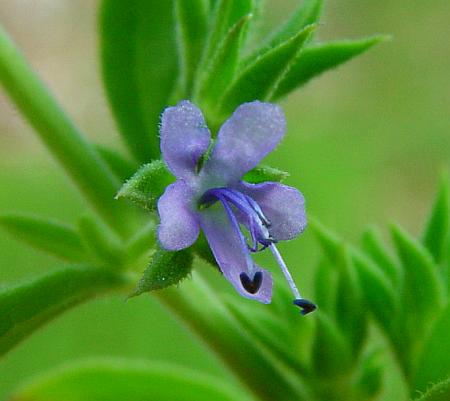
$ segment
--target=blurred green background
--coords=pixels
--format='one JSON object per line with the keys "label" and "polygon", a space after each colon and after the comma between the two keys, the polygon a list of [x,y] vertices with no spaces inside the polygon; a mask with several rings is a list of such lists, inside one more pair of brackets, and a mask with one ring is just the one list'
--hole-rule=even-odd
{"label": "blurred green background", "polygon": [[[328,0],[318,33],[320,39],[354,38],[377,33],[393,34],[393,41],[378,46],[361,57],[299,90],[284,102],[288,123],[288,137],[270,158],[270,164],[290,172],[289,184],[299,187],[305,193],[309,212],[347,239],[356,242],[364,228],[372,223],[384,226],[395,220],[414,233],[418,232],[430,205],[440,172],[449,167],[450,157],[450,2],[443,0],[420,1],[416,0]],[[145,296],[126,302],[120,297],[97,300],[65,314],[13,350],[0,364],[0,399],[18,383],[40,371],[72,359],[94,355],[138,357],[175,362],[218,375],[228,374],[219,361],[150,297]],[[0,21],[22,49],[31,63],[81,129],[96,141],[122,148],[101,87],[98,60],[96,24],[98,0],[1,0],[0,5]],[[74,222],[86,205],[5,96],[0,93],[0,211],[26,211]],[[30,250],[2,232],[0,236],[0,286],[52,268],[58,263],[54,259]],[[281,247],[300,285],[308,290],[318,251],[311,234],[307,232],[302,238]],[[261,28],[262,33],[274,26],[296,6],[297,0],[267,0],[265,24]],[[224,291],[231,291],[217,274],[211,273],[209,278]],[[267,258],[267,267],[273,267],[273,263]]]}

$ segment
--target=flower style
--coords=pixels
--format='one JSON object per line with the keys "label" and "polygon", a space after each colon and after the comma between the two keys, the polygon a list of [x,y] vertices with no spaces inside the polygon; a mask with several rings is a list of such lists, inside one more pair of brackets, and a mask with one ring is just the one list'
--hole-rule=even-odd
{"label": "flower style", "polygon": [[[178,180],[166,188],[158,203],[160,221],[158,236],[161,246],[168,250],[179,250],[192,246],[202,229],[222,273],[242,296],[269,304],[272,296],[272,275],[266,270],[261,268],[252,259],[251,254],[269,247],[287,280],[295,297],[294,304],[300,307],[303,315],[312,311],[317,307],[311,302],[302,298],[275,244],[281,240],[289,240],[302,233],[306,226],[306,219],[303,195],[294,188],[275,182],[266,182],[259,184],[250,184],[242,181],[243,175],[254,167],[277,146],[285,132],[285,119],[282,110],[276,105],[257,101],[242,104],[221,127],[214,145],[210,151],[211,135],[201,111],[189,101],[182,101],[175,106],[167,108],[162,115],[160,132],[161,136],[161,149],[164,161]],[[243,229],[248,232],[244,236]]]}

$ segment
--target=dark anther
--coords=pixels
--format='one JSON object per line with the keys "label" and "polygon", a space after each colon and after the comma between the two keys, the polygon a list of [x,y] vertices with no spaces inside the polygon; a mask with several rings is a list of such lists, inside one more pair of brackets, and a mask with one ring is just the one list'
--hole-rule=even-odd
{"label": "dark anther", "polygon": [[254,275],[253,279],[249,279],[251,278],[244,272],[240,274],[240,279],[243,286],[250,294],[254,294],[258,291],[261,286],[263,278],[263,276],[262,272],[258,271]]}
{"label": "dark anther", "polygon": [[296,299],[293,301],[294,305],[298,306],[302,309],[301,312],[302,315],[306,315],[312,312],[317,309],[317,306],[312,302],[308,300],[302,298],[300,299]]}

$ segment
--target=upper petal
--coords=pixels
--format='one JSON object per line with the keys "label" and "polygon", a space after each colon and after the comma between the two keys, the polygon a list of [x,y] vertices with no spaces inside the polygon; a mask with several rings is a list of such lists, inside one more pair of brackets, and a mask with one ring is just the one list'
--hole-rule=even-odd
{"label": "upper petal", "polygon": [[[254,264],[249,254],[246,244],[242,242],[238,234],[232,225],[222,205],[219,202],[203,210],[200,214],[200,223],[201,227],[204,232],[211,249],[220,268],[225,277],[235,288],[242,296],[259,301],[263,303],[270,303],[272,295],[272,278],[270,273]],[[247,291],[243,286],[240,277],[241,272],[251,275],[253,271],[261,271],[263,275],[261,286],[257,292],[253,294]]]}
{"label": "upper petal", "polygon": [[270,222],[269,232],[276,240],[288,240],[293,238],[303,232],[306,227],[307,223],[305,208],[305,201],[303,195],[295,188],[281,184],[277,182],[267,182],[259,184],[252,184],[241,182],[236,189],[249,196],[257,202],[261,208],[264,214]]}
{"label": "upper petal", "polygon": [[206,125],[204,118],[200,110],[189,101],[181,101],[176,106],[167,108],[163,112],[161,119],[160,136],[161,134],[161,150],[163,158],[169,168],[176,177],[183,178],[187,178],[193,175],[197,164],[201,156],[207,151],[210,141],[210,132]]}
{"label": "upper petal", "polygon": [[283,137],[286,124],[284,114],[280,107],[274,104],[255,101],[250,103],[246,103],[239,106],[230,118],[220,128],[215,146],[209,159],[204,166],[204,174],[214,174],[224,185],[240,180],[245,173],[257,166],[262,159],[273,150]]}
{"label": "upper petal", "polygon": [[160,224],[158,228],[158,238],[162,247],[168,250],[180,250],[190,246],[195,242],[198,236],[200,227],[195,212],[191,210],[190,202],[193,196],[192,191],[183,181],[179,180],[168,186],[158,202],[158,211],[160,218]]}

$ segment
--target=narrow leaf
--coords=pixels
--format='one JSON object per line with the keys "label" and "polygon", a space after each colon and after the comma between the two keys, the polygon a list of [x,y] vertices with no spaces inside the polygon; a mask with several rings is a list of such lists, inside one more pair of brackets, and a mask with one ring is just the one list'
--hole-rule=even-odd
{"label": "narrow leaf", "polygon": [[78,233],[72,227],[56,221],[29,215],[19,214],[7,214],[0,217],[0,226],[2,226],[8,231],[19,239],[39,250],[47,252],[64,260],[77,262],[85,259],[87,255],[86,250]]}
{"label": "narrow leaf", "polygon": [[165,288],[169,286],[178,284],[189,275],[192,267],[192,262],[193,258],[191,253],[186,250],[175,252],[171,252],[160,249],[155,252],[149,265],[145,271],[142,277],[139,281],[135,290],[131,296],[137,296],[147,292]]}
{"label": "narrow leaf", "polygon": [[159,160],[156,160],[143,166],[125,183],[117,194],[117,198],[125,198],[150,211],[156,211],[157,201],[162,194],[163,194],[166,187],[175,180],[163,162]]}
{"label": "narrow leaf", "polygon": [[383,384],[384,364],[380,357],[381,353],[379,349],[368,354],[363,360],[358,369],[358,375],[356,381],[356,386],[365,399],[374,399],[378,395],[382,388]]}
{"label": "narrow leaf", "polygon": [[281,182],[285,180],[289,175],[289,173],[283,171],[269,166],[264,165],[260,165],[244,175],[243,180],[251,183],[256,184],[261,183],[267,181],[272,181]]}
{"label": "narrow leaf", "polygon": [[129,240],[126,245],[125,255],[127,260],[132,263],[135,259],[150,251],[155,244],[156,240],[156,224],[152,221],[150,221]]}
{"label": "narrow leaf", "polygon": [[239,105],[245,102],[256,100],[267,100],[271,98],[279,83],[290,68],[315,26],[308,26],[293,37],[274,48],[257,59],[246,67],[237,77],[226,92],[220,101],[218,107],[220,115],[229,115]]}
{"label": "narrow leaf", "polygon": [[65,268],[45,275],[11,288],[7,288],[0,291],[0,355],[4,354],[19,342],[31,334],[39,327],[75,305],[107,291],[120,288],[127,284],[124,277],[113,272],[88,266],[75,266]]}
{"label": "narrow leaf", "polygon": [[110,268],[117,269],[123,266],[125,255],[121,242],[111,231],[92,216],[82,216],[79,221],[79,228],[83,242],[94,258],[95,261],[104,264]]}
{"label": "narrow leaf", "polygon": [[214,6],[210,24],[209,25],[209,33],[201,65],[201,69],[204,69],[205,67],[214,56],[217,50],[218,46],[223,40],[228,31],[242,18],[247,15],[251,14],[255,6],[255,0],[218,0]]}
{"label": "narrow leaf", "polygon": [[101,60],[104,83],[109,102],[124,140],[131,152],[139,162],[147,162],[152,159],[156,159],[160,156],[158,130],[159,116],[166,105],[175,83],[177,67],[177,59],[174,33],[173,10],[173,0],[160,1],[156,0],[103,0],[100,17]]}
{"label": "narrow leaf", "polygon": [[444,255],[444,248],[448,236],[449,226],[449,188],[446,176],[442,181],[441,186],[436,198],[425,230],[422,236],[422,242],[433,256],[436,262],[441,263]]}
{"label": "narrow leaf", "polygon": [[123,182],[131,176],[137,170],[137,165],[126,158],[116,151],[109,148],[103,145],[96,144],[96,149],[98,153],[118,179],[121,182]]}
{"label": "narrow leaf", "polygon": [[416,366],[416,372],[413,385],[414,390],[425,391],[430,383],[435,383],[448,377],[450,373],[450,361],[449,357],[450,353],[450,304],[446,308],[442,313],[433,328],[431,333],[428,337]]}
{"label": "narrow leaf", "polygon": [[203,74],[203,78],[199,85],[198,96],[200,103],[208,105],[213,105],[228,86],[234,77],[238,65],[239,55],[243,40],[251,14],[241,18],[230,30],[226,35],[221,44],[215,53],[214,57],[206,68],[206,72]]}
{"label": "narrow leaf", "polygon": [[448,401],[450,398],[450,378],[448,378],[441,382],[432,385],[430,389],[424,394],[415,401]]}
{"label": "narrow leaf", "polygon": [[337,277],[337,273],[334,268],[333,264],[326,260],[322,260],[319,264],[315,274],[314,286],[315,288],[314,295],[314,299],[320,309],[326,312],[328,316],[335,317],[336,305]]}
{"label": "narrow leaf", "polygon": [[[212,288],[194,271],[192,280],[186,280],[181,287],[176,289],[172,287],[154,293],[171,311],[175,316],[179,316],[184,322],[206,342],[209,346],[246,384],[260,400],[278,400],[281,393],[285,399],[302,400],[308,400],[308,393],[297,372],[288,365],[257,337],[243,327],[230,312],[219,295],[217,290]],[[298,312],[291,307],[293,316],[298,319]],[[249,373],[249,372],[258,372],[257,376]]]}
{"label": "narrow leaf", "polygon": [[269,312],[266,308],[261,308],[261,305],[243,303],[241,299],[234,297],[230,297],[227,301],[227,305],[232,313],[239,321],[245,329],[252,333],[257,338],[268,347],[273,350],[285,361],[298,371],[306,373],[307,369],[292,351],[294,344],[293,333],[286,321],[293,316],[275,316]]}
{"label": "narrow leaf", "polygon": [[361,288],[356,270],[347,248],[343,247],[340,259],[335,261],[337,267],[339,272],[336,303],[336,321],[344,335],[348,339],[353,351],[354,358],[356,358],[365,338],[367,334],[367,319],[366,308],[364,308],[364,303]]}
{"label": "narrow leaf", "polygon": [[175,17],[177,34],[178,50],[178,57],[180,65],[180,80],[178,83],[177,93],[183,98],[188,98],[192,96],[192,88],[197,67],[203,51],[207,33],[207,18],[209,6],[206,0],[175,0]]}
{"label": "narrow leaf", "polygon": [[381,236],[378,231],[373,228],[365,232],[362,240],[363,244],[363,248],[369,256],[385,274],[390,280],[393,285],[397,286],[403,273],[398,263],[392,256],[383,243]]}
{"label": "narrow leaf", "polygon": [[319,311],[317,314],[317,325],[315,337],[315,342],[313,347],[312,362],[316,377],[326,377],[341,376],[350,368],[353,359],[350,347],[345,337],[339,330],[335,323],[327,316]]}
{"label": "narrow leaf", "polygon": [[310,219],[310,226],[313,230],[316,235],[320,245],[325,255],[330,262],[330,263],[334,263],[341,256],[342,248],[342,242],[334,233],[327,229],[321,224],[317,221],[313,219]]}
{"label": "narrow leaf", "polygon": [[244,65],[250,62],[260,55],[264,53],[303,30],[306,26],[314,24],[318,22],[322,10],[323,0],[306,0],[301,2],[297,9],[292,14],[290,18],[278,29],[270,36],[264,45],[244,61]]}
{"label": "narrow leaf", "polygon": [[373,315],[381,326],[390,333],[392,329],[392,322],[398,311],[398,296],[391,283],[382,270],[381,270],[369,259],[362,254],[354,251],[352,256],[366,303]]}
{"label": "narrow leaf", "polygon": [[419,331],[415,334],[420,334],[421,330],[430,325],[430,319],[436,316],[436,312],[442,308],[444,300],[444,289],[437,268],[434,264],[431,256],[421,244],[413,239],[405,232],[398,227],[392,227],[392,234],[394,242],[397,249],[404,268],[404,283],[402,304],[405,314],[414,316],[412,322]]}
{"label": "narrow leaf", "polygon": [[377,36],[358,40],[351,40],[323,43],[311,46],[303,50],[279,84],[270,99],[273,101],[281,98],[285,96],[290,92],[304,84],[313,78],[330,69],[334,68],[369,49],[376,44],[386,40],[385,36]]}
{"label": "narrow leaf", "polygon": [[221,401],[250,400],[248,395],[213,377],[173,365],[155,364],[142,361],[136,361],[112,359],[95,359],[74,363],[57,369],[33,381],[14,394],[12,398],[16,401],[55,401],[59,400],[72,401],[121,401],[128,400],[151,401],[209,401],[214,400]]}

